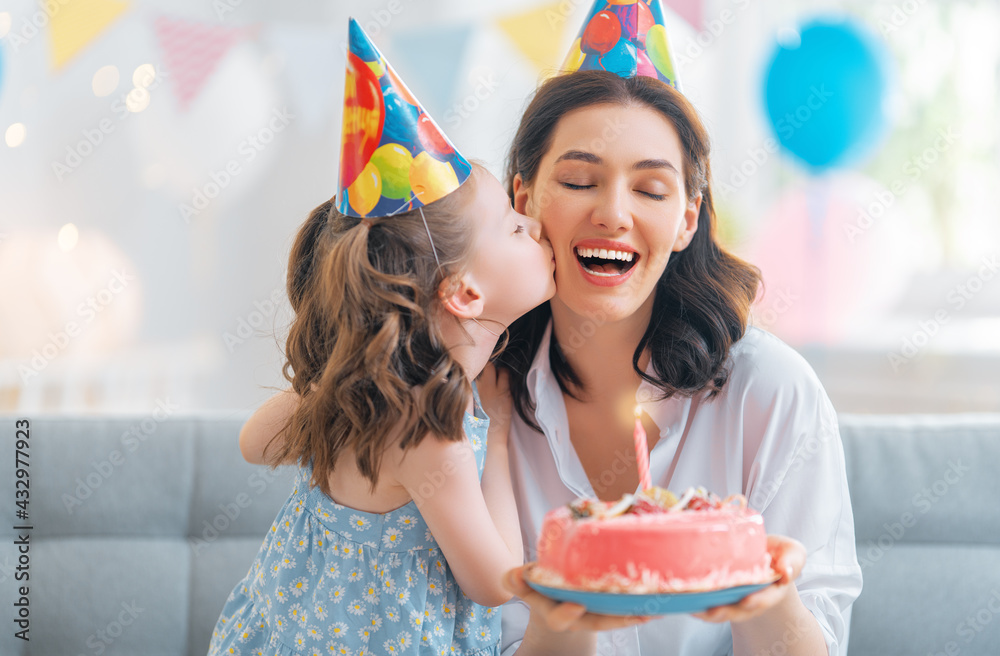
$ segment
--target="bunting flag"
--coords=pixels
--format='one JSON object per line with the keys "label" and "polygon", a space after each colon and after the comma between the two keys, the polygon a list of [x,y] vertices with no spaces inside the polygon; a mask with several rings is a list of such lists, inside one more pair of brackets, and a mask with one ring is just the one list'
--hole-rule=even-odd
{"label": "bunting flag", "polygon": [[53,68],[60,69],[81,50],[126,10],[130,3],[126,0],[61,0],[57,3],[53,2],[45,3],[50,21],[50,40]]}
{"label": "bunting flag", "polygon": [[433,116],[444,116],[451,104],[462,67],[466,64],[464,54],[473,29],[470,24],[433,29],[423,28],[419,30],[394,35],[390,48],[393,60],[398,63],[398,71]]}
{"label": "bunting flag", "polygon": [[562,48],[564,33],[568,31],[567,27],[571,22],[565,14],[564,3],[555,3],[526,12],[507,16],[498,20],[499,27],[518,49],[534,66],[540,72],[556,72],[563,56]]}
{"label": "bunting flag", "polygon": [[284,59],[282,75],[288,86],[288,90],[298,126],[305,131],[316,131],[333,119],[336,114],[334,110],[339,88],[343,86],[343,71],[333,63],[341,60],[346,47],[342,32],[327,27],[306,25],[279,25],[265,29],[263,38],[275,52],[280,53]]}
{"label": "bunting flag", "polygon": [[249,32],[246,28],[238,27],[234,28],[160,16],[155,22],[154,28],[164,54],[166,70],[172,79],[180,110],[184,111],[196,97],[215,68],[231,47]]}
{"label": "bunting flag", "polygon": [[692,26],[696,30],[701,31],[704,26],[704,13],[703,0],[663,0],[669,8]]}

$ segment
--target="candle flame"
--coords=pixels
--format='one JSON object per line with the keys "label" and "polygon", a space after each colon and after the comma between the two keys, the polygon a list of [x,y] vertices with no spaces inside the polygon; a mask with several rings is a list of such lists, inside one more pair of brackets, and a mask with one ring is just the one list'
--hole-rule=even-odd
{"label": "candle flame", "polygon": [[640,406],[636,405],[634,409],[634,415],[636,419],[640,418],[642,414],[642,410]]}

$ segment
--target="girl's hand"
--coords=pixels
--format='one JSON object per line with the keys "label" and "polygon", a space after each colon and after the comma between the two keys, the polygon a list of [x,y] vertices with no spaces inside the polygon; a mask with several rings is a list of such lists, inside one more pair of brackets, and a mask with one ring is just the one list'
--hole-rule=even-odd
{"label": "girl's hand", "polygon": [[733,622],[742,622],[755,618],[784,601],[790,593],[795,593],[794,582],[798,577],[806,561],[806,548],[799,542],[791,538],[777,535],[768,535],[767,549],[772,558],[772,569],[781,576],[775,583],[746,597],[736,604],[716,607],[692,615],[698,618],[712,623]]}
{"label": "girl's hand", "polygon": [[506,589],[529,605],[532,619],[537,619],[552,632],[560,633],[566,631],[603,631],[623,628],[646,623],[651,618],[638,616],[616,616],[588,613],[583,605],[566,602],[559,602],[545,596],[529,587],[524,579],[525,565],[508,571],[504,576],[503,582]]}

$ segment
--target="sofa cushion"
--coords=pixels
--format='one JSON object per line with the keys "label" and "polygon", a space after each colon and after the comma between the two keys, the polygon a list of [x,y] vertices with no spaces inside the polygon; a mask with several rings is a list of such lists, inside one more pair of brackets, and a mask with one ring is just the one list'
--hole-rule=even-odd
{"label": "sofa cushion", "polygon": [[852,656],[903,656],[949,654],[997,654],[1000,643],[1000,502],[1000,477],[996,476],[1000,462],[1000,417],[993,415],[918,416],[897,417],[844,415],[840,418],[855,524],[857,550],[864,577],[863,590],[853,607],[849,651]]}

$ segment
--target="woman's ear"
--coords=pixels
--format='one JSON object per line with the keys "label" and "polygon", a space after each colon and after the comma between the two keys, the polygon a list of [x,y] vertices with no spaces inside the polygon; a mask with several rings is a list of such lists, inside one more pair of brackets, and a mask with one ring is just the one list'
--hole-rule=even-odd
{"label": "woman's ear", "polygon": [[518,213],[527,214],[526,210],[528,202],[528,189],[523,183],[522,176],[518,173],[513,177],[512,188],[514,196],[513,201],[513,207]]}
{"label": "woman's ear", "polygon": [[468,274],[456,278],[450,278],[442,281],[438,291],[440,302],[447,312],[460,319],[472,319],[481,315],[484,309],[484,301],[481,291]]}
{"label": "woman's ear", "polygon": [[698,228],[698,218],[703,197],[700,192],[695,198],[688,202],[676,241],[672,250],[675,252],[683,251],[691,242]]}

